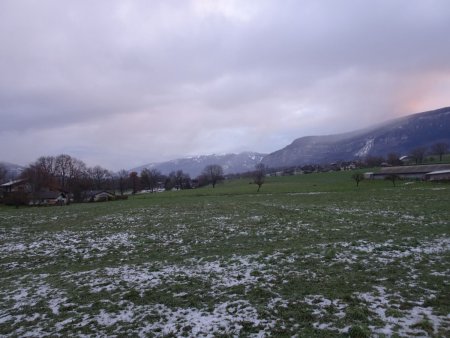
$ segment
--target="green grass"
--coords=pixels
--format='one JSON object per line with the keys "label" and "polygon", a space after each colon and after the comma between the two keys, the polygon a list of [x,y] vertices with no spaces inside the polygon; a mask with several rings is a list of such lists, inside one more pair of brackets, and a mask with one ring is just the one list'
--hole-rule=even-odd
{"label": "green grass", "polygon": [[128,335],[187,336],[207,334],[218,336],[252,336],[260,332],[270,336],[338,337],[342,336],[363,337],[388,333],[394,335],[449,336],[450,252],[450,185],[421,182],[399,182],[396,188],[386,181],[363,181],[358,188],[348,171],[284,177],[269,177],[259,193],[250,179],[228,181],[218,186],[184,191],[136,195],[127,200],[103,203],[75,204],[63,207],[19,208],[0,207],[0,262],[2,269],[0,292],[0,336],[20,336],[32,332],[36,335]]}

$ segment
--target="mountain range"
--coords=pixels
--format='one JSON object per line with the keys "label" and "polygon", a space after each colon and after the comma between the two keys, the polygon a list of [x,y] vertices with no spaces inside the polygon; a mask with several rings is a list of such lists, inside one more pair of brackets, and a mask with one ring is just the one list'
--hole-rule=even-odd
{"label": "mountain range", "polygon": [[21,174],[24,169],[22,166],[7,162],[0,162],[0,166],[1,166],[6,169],[7,173],[6,175],[6,179],[9,180],[17,177]]}
{"label": "mountain range", "polygon": [[263,154],[254,152],[244,152],[239,154],[207,155],[179,159],[158,163],[151,163],[129,170],[132,171],[141,172],[144,168],[155,169],[166,175],[173,171],[181,170],[193,177],[200,175],[203,170],[207,165],[217,164],[223,167],[224,174],[239,173],[254,170],[256,164],[260,163],[267,154]]}
{"label": "mountain range", "polygon": [[[385,157],[390,153],[396,153],[400,155],[407,155],[414,149],[418,147],[428,147],[439,142],[450,144],[450,106],[439,109],[415,114],[392,120],[367,128],[347,133],[319,136],[307,136],[296,139],[290,144],[283,148],[269,154],[265,154],[254,152],[245,152],[237,154],[213,155],[207,155],[183,158],[159,163],[151,163],[129,170],[140,172],[145,168],[156,169],[166,175],[173,171],[181,170],[193,177],[198,176],[207,165],[216,164],[222,166],[225,174],[238,173],[254,170],[255,165],[262,162],[269,167],[274,168],[297,166],[309,164],[325,164],[338,161],[349,161],[357,159],[363,159],[368,156],[381,156]],[[11,176],[17,176],[24,168],[10,163],[2,162]]]}
{"label": "mountain range", "polygon": [[363,159],[368,156],[381,156],[385,157],[390,153],[396,153],[400,155],[407,155],[416,147],[429,147],[435,143],[440,142],[450,143],[450,106],[439,109],[415,114],[392,120],[367,128],[347,133],[319,136],[307,136],[296,139],[289,145],[281,149],[266,155],[260,153],[248,152],[237,154],[215,155],[207,155],[180,159],[159,163],[148,164],[131,170],[140,172],[143,168],[156,168],[164,174],[181,169],[194,177],[200,174],[206,165],[213,164],[218,164],[223,167],[225,174],[236,173],[254,170],[255,165],[261,162],[269,167],[278,168],[311,164],[324,164],[339,161],[349,161],[357,159]]}
{"label": "mountain range", "polygon": [[308,164],[315,164],[328,163],[341,160],[351,160],[364,158],[368,156],[385,156],[390,153],[396,153],[400,155],[407,155],[416,147],[428,147],[437,142],[444,142],[450,145],[450,107],[411,115],[393,120],[368,128],[348,133],[322,136],[309,136],[296,139],[289,145],[264,157],[262,162],[270,167],[284,167]]}

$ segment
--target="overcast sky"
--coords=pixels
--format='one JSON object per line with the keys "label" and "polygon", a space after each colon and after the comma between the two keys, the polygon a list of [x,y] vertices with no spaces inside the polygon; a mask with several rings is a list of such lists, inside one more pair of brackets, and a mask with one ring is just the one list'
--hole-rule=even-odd
{"label": "overcast sky", "polygon": [[43,155],[71,154],[91,165],[98,164],[114,170],[191,155],[245,151],[272,152],[287,145],[297,137],[349,131],[400,116],[450,105],[450,1],[416,0],[339,1],[263,0],[251,1],[191,0],[170,1],[54,0],[0,0],[0,160],[25,165]]}

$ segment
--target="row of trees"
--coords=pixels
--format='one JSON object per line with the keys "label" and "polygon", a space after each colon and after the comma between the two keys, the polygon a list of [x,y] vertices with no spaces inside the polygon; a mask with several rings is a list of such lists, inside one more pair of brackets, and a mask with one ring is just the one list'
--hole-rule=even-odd
{"label": "row of trees", "polygon": [[[224,180],[224,175],[223,168],[219,165],[207,165],[198,177],[192,179],[189,174],[185,173],[181,170],[174,171],[166,175],[161,174],[161,172],[155,169],[143,169],[140,174],[136,172],[131,172],[129,175],[129,185],[133,193],[142,190],[148,190],[152,192],[156,189],[173,190],[173,189],[180,190],[188,189],[205,186],[211,184],[215,188],[216,184]],[[120,171],[121,177],[127,171]]]}
{"label": "row of trees", "polygon": [[410,154],[411,157],[415,160],[416,164],[422,163],[424,160],[426,155],[435,155],[439,156],[439,161],[442,161],[442,158],[444,154],[448,153],[449,149],[449,144],[443,142],[439,142],[432,145],[429,149],[426,147],[418,147],[412,150]]}
{"label": "row of trees", "polygon": [[[420,164],[424,162],[427,156],[438,156],[440,162],[442,161],[443,155],[447,154],[450,148],[449,144],[443,142],[439,142],[434,144],[430,147],[417,147],[413,149],[409,152],[408,157],[417,164]],[[401,154],[395,153],[389,153],[385,158],[381,156],[368,156],[364,161],[366,165],[370,167],[379,166],[383,163],[387,163],[394,166],[399,165],[403,163],[400,159]]]}
{"label": "row of trees", "polygon": [[[56,156],[44,156],[39,158],[22,172],[21,177],[28,180],[32,192],[38,192],[44,189],[59,189],[71,193],[75,201],[82,200],[84,191],[95,190],[112,190],[119,191],[122,196],[128,190],[135,193],[141,190],[155,191],[155,189],[178,190],[205,186],[211,184],[213,188],[224,179],[223,168],[219,165],[214,164],[206,166],[200,175],[194,179],[181,170],[171,172],[168,176],[155,169],[144,169],[140,173],[123,170],[114,173],[100,166],[89,167],[82,161],[66,154]],[[434,144],[429,150],[425,147],[419,147],[412,150],[409,155],[417,164],[422,163],[427,154],[438,155],[441,162],[444,154],[449,152],[449,144],[441,142]],[[364,164],[368,166],[378,166],[385,162],[391,165],[398,165],[402,164],[397,153],[389,153],[386,158],[373,156],[367,157]],[[258,192],[265,180],[267,169],[263,164],[258,164],[255,171],[248,172],[246,176],[252,176],[254,183],[258,185]],[[4,180],[7,174],[6,168],[0,166],[0,183]],[[355,180],[359,185],[359,180]]]}
{"label": "row of trees", "polygon": [[75,201],[79,201],[84,198],[83,192],[90,190],[99,190],[114,189],[116,176],[110,171],[100,166],[89,167],[82,161],[66,154],[62,154],[57,156],[43,156],[25,168],[20,177],[27,180],[33,194],[47,189],[56,190],[60,190],[72,193]]}
{"label": "row of trees", "polygon": [[[192,180],[189,175],[181,170],[171,172],[168,176],[155,169],[145,169],[140,172],[129,172],[123,169],[115,173],[99,166],[89,167],[81,160],[66,154],[56,156],[42,156],[24,169],[19,178],[27,180],[31,194],[37,194],[42,191],[49,190],[61,190],[71,194],[74,201],[81,201],[85,198],[85,194],[93,190],[106,190],[117,191],[122,195],[129,191],[133,193],[143,190],[154,191],[158,189],[170,190],[174,189],[178,190],[204,186],[210,184],[214,187],[225,178],[222,167],[218,165],[209,165],[205,167],[201,175]],[[0,165],[0,182],[7,176],[7,170]]]}
{"label": "row of trees", "polygon": [[6,168],[5,166],[4,168],[4,166],[0,164],[0,184],[3,183],[7,176],[8,172]]}

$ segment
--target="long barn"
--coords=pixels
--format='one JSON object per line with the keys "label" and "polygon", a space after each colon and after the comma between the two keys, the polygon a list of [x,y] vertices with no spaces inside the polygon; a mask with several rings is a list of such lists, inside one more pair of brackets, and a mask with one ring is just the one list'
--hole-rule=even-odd
{"label": "long barn", "polygon": [[438,164],[434,165],[423,165],[405,166],[385,167],[381,168],[380,172],[372,173],[371,178],[376,179],[384,179],[391,175],[395,175],[402,179],[421,179],[438,180],[448,178],[450,174],[450,164]]}

